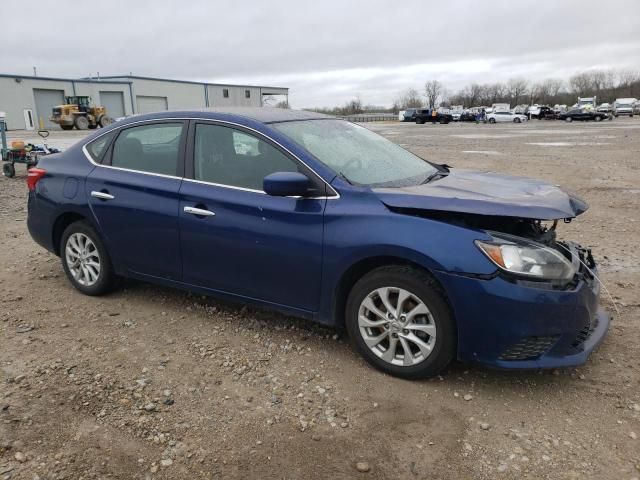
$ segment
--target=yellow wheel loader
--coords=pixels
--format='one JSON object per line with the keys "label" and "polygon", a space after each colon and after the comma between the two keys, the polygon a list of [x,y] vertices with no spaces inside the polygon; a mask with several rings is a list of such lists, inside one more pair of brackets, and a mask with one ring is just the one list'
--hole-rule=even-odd
{"label": "yellow wheel loader", "polygon": [[91,105],[91,98],[87,96],[65,96],[65,105],[60,105],[53,108],[50,121],[60,125],[63,130],[70,130],[75,127],[79,130],[94,129],[98,127],[105,127],[114,122],[113,118],[109,117],[105,108]]}

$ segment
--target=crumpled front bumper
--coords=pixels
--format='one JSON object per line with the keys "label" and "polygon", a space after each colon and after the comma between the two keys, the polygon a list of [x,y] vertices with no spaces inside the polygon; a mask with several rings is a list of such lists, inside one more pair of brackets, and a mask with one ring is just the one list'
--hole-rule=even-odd
{"label": "crumpled front bumper", "polygon": [[572,288],[565,290],[550,290],[512,282],[499,276],[488,279],[478,278],[447,272],[434,272],[448,294],[458,327],[458,359],[478,363],[497,368],[518,369],[568,367],[582,364],[605,337],[610,323],[609,315],[598,306],[600,283],[593,277],[580,279]]}

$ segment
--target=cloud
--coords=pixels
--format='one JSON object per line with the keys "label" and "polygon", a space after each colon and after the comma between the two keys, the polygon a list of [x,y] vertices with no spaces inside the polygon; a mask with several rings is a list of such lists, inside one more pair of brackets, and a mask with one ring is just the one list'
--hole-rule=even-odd
{"label": "cloud", "polygon": [[[21,22],[4,22],[0,53],[6,73],[30,74],[35,64],[42,76],[79,76],[129,73],[174,78],[290,86],[292,103],[297,106],[323,106],[339,104],[359,93],[364,103],[389,104],[399,90],[412,86],[418,88],[429,78],[438,78],[452,91],[470,81],[491,82],[519,75],[535,80],[551,76],[562,77],[595,67],[640,68],[640,1],[631,0],[541,2],[536,0],[430,1],[335,0],[313,1],[308,0],[234,1],[176,0],[88,2],[57,0],[55,9],[48,1],[1,0],[6,18],[21,18],[27,15],[32,28],[26,36]],[[70,26],[61,32],[60,25]]]}

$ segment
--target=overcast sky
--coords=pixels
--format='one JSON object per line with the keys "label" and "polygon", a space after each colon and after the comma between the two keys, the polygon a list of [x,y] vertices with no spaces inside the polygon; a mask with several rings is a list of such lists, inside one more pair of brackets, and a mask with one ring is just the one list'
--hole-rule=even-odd
{"label": "overcast sky", "polygon": [[595,68],[640,68],[640,0],[449,0],[445,1],[395,0],[380,1],[286,0],[255,1],[135,0],[82,1],[60,0],[0,0],[1,18],[0,73],[32,74],[34,64],[40,76],[80,77],[92,74],[111,75],[131,72],[135,75],[220,82],[243,83],[290,87],[290,103],[295,107],[332,106],[344,103],[358,94],[366,104],[389,105],[401,90],[411,87],[421,89],[426,80],[436,78],[452,92],[471,81],[484,82],[502,81],[513,76],[523,76],[533,81],[551,77],[567,78],[577,72]]}

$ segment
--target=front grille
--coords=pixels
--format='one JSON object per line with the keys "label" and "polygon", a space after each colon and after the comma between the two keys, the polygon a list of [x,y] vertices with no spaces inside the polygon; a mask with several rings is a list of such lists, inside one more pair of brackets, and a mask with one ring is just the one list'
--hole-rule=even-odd
{"label": "front grille", "polygon": [[571,345],[571,347],[575,349],[579,349],[590,337],[598,326],[598,321],[597,317],[589,322],[579,331]]}
{"label": "front grille", "polygon": [[557,336],[531,336],[525,338],[508,348],[499,358],[502,360],[512,361],[517,360],[529,360],[537,358],[546,352],[559,337]]}

